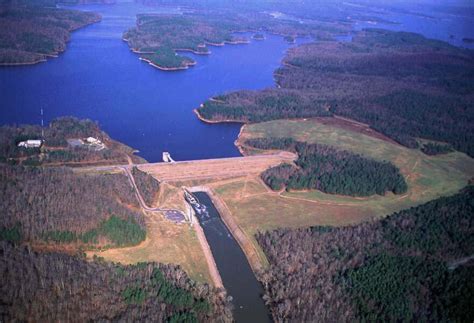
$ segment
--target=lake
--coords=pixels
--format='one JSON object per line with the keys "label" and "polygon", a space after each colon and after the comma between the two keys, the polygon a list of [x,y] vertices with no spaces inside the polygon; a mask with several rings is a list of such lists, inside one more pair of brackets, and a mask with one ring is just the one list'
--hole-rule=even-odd
{"label": "lake", "polygon": [[102,21],[73,32],[67,50],[56,58],[50,59],[45,63],[29,66],[0,68],[0,99],[2,103],[0,124],[40,123],[40,109],[44,108],[45,122],[60,116],[70,115],[95,120],[111,137],[139,150],[142,157],[152,162],[161,160],[163,151],[169,151],[175,160],[187,160],[239,156],[239,152],[234,145],[240,129],[240,124],[227,124],[211,125],[200,122],[192,111],[211,96],[225,92],[242,89],[258,89],[274,86],[273,72],[279,65],[287,49],[291,46],[277,36],[268,36],[265,41],[253,41],[246,45],[227,45],[223,47],[210,47],[212,54],[207,56],[187,54],[197,61],[197,65],[185,71],[173,72],[161,71],[138,59],[138,55],[131,52],[126,42],[122,41],[122,33],[135,25],[135,15],[140,12],[180,12],[171,8],[150,8],[134,3],[123,3],[115,5],[84,5],[76,8],[99,12],[104,16]]}

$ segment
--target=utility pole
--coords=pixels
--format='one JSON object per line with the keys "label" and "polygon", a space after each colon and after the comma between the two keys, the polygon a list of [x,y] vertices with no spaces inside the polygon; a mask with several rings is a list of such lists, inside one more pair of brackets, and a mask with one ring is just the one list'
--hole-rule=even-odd
{"label": "utility pole", "polygon": [[42,137],[43,142],[44,140],[44,127],[43,108],[41,108],[41,121]]}

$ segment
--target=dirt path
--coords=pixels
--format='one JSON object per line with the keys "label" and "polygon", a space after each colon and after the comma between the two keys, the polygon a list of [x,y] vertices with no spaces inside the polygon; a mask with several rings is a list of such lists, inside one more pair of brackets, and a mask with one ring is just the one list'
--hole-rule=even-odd
{"label": "dirt path", "polygon": [[474,255],[472,255],[467,257],[466,257],[458,259],[459,260],[451,261],[453,262],[449,263],[448,268],[450,270],[454,270],[458,267],[469,262],[469,261],[474,260]]}
{"label": "dirt path", "polygon": [[286,196],[282,194],[284,192],[278,192],[280,193],[275,193],[275,195],[279,195],[279,197],[288,199],[304,201],[304,202],[308,202],[316,204],[325,205],[345,206],[356,206],[359,204],[351,203],[339,203],[329,202],[325,202],[309,199],[296,197]]}

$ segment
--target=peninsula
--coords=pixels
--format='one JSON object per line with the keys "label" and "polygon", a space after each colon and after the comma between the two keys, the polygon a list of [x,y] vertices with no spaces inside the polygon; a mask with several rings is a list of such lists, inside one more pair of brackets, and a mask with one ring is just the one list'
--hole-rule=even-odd
{"label": "peninsula", "polygon": [[55,57],[66,49],[66,45],[70,37],[70,32],[90,24],[95,23],[101,20],[101,16],[91,12],[85,12],[81,11],[29,5],[0,4],[0,65],[23,65],[34,64],[45,61],[49,57]]}

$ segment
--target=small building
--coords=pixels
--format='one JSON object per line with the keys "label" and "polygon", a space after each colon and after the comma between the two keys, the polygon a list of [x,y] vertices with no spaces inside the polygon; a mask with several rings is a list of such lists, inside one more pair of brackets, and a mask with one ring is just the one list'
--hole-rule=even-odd
{"label": "small building", "polygon": [[90,137],[86,138],[87,143],[92,144],[101,144],[101,141],[98,139],[93,137]]}
{"label": "small building", "polygon": [[163,152],[162,157],[163,161],[169,163],[173,163],[175,162],[172,158],[169,152]]}
{"label": "small building", "polygon": [[42,140],[25,140],[27,141],[23,141],[19,142],[17,146],[19,147],[30,148],[40,148],[43,142]]}

